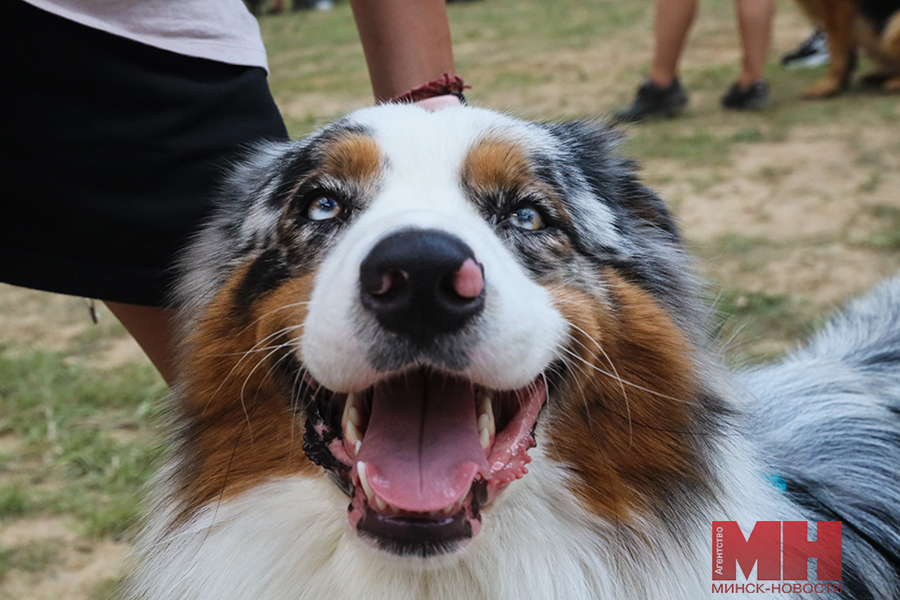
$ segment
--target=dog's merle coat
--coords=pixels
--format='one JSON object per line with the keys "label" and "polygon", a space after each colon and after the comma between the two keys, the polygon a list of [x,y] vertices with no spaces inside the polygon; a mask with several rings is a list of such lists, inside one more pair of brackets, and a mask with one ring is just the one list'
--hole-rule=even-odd
{"label": "dog's merle coat", "polygon": [[752,395],[746,406],[755,439],[786,483],[785,497],[798,504],[810,521],[838,520],[843,522],[844,590],[853,598],[895,598],[900,592],[900,527],[898,469],[900,462],[900,378],[900,278],[881,284],[867,296],[851,303],[842,314],[837,315],[816,335],[807,347],[795,352],[779,364],[741,373],[738,379]]}

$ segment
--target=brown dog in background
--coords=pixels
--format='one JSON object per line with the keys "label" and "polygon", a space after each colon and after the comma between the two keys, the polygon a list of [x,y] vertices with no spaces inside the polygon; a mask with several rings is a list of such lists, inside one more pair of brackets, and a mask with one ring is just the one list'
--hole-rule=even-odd
{"label": "brown dog in background", "polygon": [[900,92],[900,0],[797,0],[803,10],[814,22],[823,26],[826,33],[830,55],[830,66],[824,77],[804,91],[804,96],[811,98],[823,98],[835,95],[847,88],[857,61],[857,49],[861,47],[875,64],[875,71],[864,78],[868,83],[879,85],[884,91]]}

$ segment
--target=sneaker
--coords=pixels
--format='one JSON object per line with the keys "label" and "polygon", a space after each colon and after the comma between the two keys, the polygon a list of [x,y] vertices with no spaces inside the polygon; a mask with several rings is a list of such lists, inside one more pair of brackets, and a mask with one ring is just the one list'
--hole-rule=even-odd
{"label": "sneaker", "polygon": [[660,88],[656,86],[648,79],[638,88],[634,102],[629,106],[615,113],[615,119],[621,122],[636,123],[654,117],[671,117],[676,115],[688,104],[688,96],[681,86],[679,81],[676,77],[667,88]]}
{"label": "sneaker", "polygon": [[820,66],[827,64],[830,58],[826,35],[822,30],[817,28],[813,32],[808,38],[793,51],[783,56],[781,60],[782,65],[787,68],[808,68]]}
{"label": "sneaker", "polygon": [[770,105],[769,91],[769,87],[764,80],[758,80],[745,90],[741,90],[736,82],[725,95],[721,99],[722,106],[727,109],[742,110],[761,110],[766,108]]}

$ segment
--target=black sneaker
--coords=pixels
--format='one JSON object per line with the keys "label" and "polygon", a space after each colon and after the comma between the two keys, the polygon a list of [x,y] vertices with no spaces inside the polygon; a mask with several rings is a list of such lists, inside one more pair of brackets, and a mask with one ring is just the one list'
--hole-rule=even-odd
{"label": "black sneaker", "polygon": [[750,111],[766,109],[770,104],[769,91],[769,87],[766,82],[762,80],[758,80],[745,90],[741,90],[736,82],[725,95],[721,99],[722,106],[727,109],[742,110],[746,110]]}
{"label": "black sneaker", "polygon": [[681,86],[679,81],[676,77],[667,88],[660,88],[656,86],[648,79],[638,88],[634,102],[630,106],[615,113],[615,118],[621,122],[636,123],[654,117],[671,117],[676,115],[688,104],[688,96]]}
{"label": "black sneaker", "polygon": [[820,66],[827,64],[830,58],[826,35],[822,30],[817,28],[813,32],[810,36],[793,51],[783,56],[781,60],[782,65],[787,68],[808,68]]}

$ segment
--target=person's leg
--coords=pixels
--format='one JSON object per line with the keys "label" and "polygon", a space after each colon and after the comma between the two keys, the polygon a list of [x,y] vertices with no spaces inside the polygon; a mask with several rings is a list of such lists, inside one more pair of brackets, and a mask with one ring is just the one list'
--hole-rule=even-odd
{"label": "person's leg", "polygon": [[764,68],[770,47],[772,23],[774,15],[774,0],[735,0],[738,25],[743,51],[743,56],[740,76],[737,81],[739,89],[748,89],[754,83],[763,79]]}
{"label": "person's leg", "polygon": [[687,37],[696,14],[697,6],[697,0],[657,0],[654,27],[654,51],[650,74],[650,80],[656,87],[663,88],[668,87],[676,76],[680,59]]}
{"label": "person's leg", "polygon": [[170,309],[143,306],[105,301],[106,305],[117,319],[121,322],[138,343],[166,382],[171,386],[175,377],[175,362],[174,311]]}
{"label": "person's leg", "polygon": [[650,118],[676,115],[688,104],[688,97],[677,77],[681,54],[696,13],[697,0],[656,0],[654,30],[654,51],[650,75],[641,85],[632,104],[615,113],[615,118],[622,122],[639,122]]}

